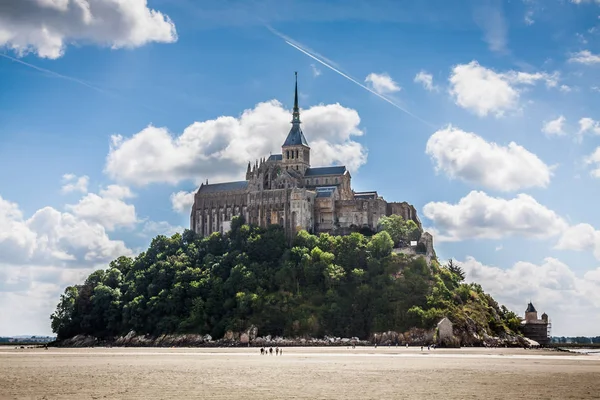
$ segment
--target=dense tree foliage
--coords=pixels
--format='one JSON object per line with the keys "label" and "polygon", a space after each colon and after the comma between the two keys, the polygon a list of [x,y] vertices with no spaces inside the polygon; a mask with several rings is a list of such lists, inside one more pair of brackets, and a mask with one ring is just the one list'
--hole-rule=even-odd
{"label": "dense tree foliage", "polygon": [[200,238],[189,230],[171,237],[157,236],[146,251],[133,258],[121,257],[111,262],[107,269],[94,271],[82,285],[67,287],[51,319],[53,330],[60,339],[84,333],[105,339],[132,331],[154,335],[169,333],[207,333],[220,338],[227,330],[242,331],[255,324],[263,334],[291,336],[321,336],[326,335],[367,337],[374,332],[390,330],[403,331],[411,327],[431,327],[445,314],[460,324],[470,318],[477,318],[490,333],[513,327],[513,314],[501,308],[477,286],[461,283],[465,276],[434,262],[429,267],[423,257],[413,258],[393,253],[394,240],[388,231],[400,226],[395,223],[369,238],[358,233],[335,237],[325,233],[317,236],[301,231],[289,245],[280,226],[272,226],[267,229],[246,225],[239,219],[234,219],[231,232]]}

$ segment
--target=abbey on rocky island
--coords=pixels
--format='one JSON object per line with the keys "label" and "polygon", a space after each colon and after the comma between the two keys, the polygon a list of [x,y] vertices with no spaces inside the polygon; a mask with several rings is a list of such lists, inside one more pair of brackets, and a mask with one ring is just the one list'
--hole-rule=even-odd
{"label": "abbey on rocky island", "polygon": [[281,225],[290,239],[300,230],[306,230],[312,233],[346,234],[367,229],[372,231],[376,230],[380,217],[394,214],[400,215],[406,220],[412,220],[422,229],[416,210],[413,206],[405,202],[386,202],[376,191],[356,192],[351,188],[351,175],[345,166],[310,167],[310,148],[302,130],[298,102],[298,88],[296,76],[294,105],[290,130],[282,146],[282,154],[273,154],[254,163],[248,163],[245,180],[212,184],[202,184],[195,195],[190,219],[191,229],[203,237],[215,232],[228,232],[233,216],[243,216],[248,223],[264,227],[273,224]]}

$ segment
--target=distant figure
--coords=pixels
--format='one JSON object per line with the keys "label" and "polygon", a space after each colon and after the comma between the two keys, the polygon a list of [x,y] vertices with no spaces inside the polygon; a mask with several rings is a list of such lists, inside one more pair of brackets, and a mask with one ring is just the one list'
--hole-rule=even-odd
{"label": "distant figure", "polygon": [[273,354],[273,350],[271,346],[269,349],[270,356],[271,355]]}
{"label": "distant figure", "polygon": [[421,346],[421,351],[423,351],[423,346]]}
{"label": "distant figure", "polygon": [[281,356],[283,352],[283,349],[279,349],[279,355]]}
{"label": "distant figure", "polygon": [[276,353],[276,355],[279,355],[279,349],[277,346],[275,351]]}
{"label": "distant figure", "polygon": [[377,348],[377,343],[375,343],[375,348]]}
{"label": "distant figure", "polygon": [[430,351],[430,345],[428,345],[428,351]]}
{"label": "distant figure", "polygon": [[408,343],[406,343],[405,347],[408,348]]}
{"label": "distant figure", "polygon": [[264,348],[260,348],[260,352],[262,356],[264,353]]}

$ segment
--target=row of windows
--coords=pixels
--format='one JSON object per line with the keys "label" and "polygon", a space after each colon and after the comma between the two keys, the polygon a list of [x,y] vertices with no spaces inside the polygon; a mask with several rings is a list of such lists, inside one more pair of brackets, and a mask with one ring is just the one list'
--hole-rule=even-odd
{"label": "row of windows", "polygon": [[297,159],[299,155],[299,151],[297,150],[287,150],[286,153],[286,158],[289,159],[291,158],[292,159],[296,158]]}
{"label": "row of windows", "polygon": [[[337,177],[333,179],[332,178],[331,183],[333,183],[338,184],[339,182]],[[330,183],[330,179],[329,178],[325,178],[324,180],[324,184],[328,184]],[[314,185],[319,185],[319,179],[318,178],[314,179]],[[311,184],[310,179],[306,179],[306,184]]]}

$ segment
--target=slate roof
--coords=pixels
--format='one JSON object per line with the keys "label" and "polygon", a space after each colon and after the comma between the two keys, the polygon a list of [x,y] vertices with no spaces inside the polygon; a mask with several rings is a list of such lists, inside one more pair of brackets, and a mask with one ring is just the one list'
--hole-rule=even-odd
{"label": "slate roof", "polygon": [[366,199],[376,199],[377,197],[377,193],[376,191],[372,191],[370,192],[355,192],[354,196],[355,198]]}
{"label": "slate roof", "polygon": [[270,155],[267,161],[282,161],[283,159],[282,154],[274,154]]}
{"label": "slate roof", "polygon": [[334,186],[329,186],[327,187],[320,187],[316,188],[317,195],[315,196],[318,198],[327,197],[331,197],[336,189],[336,187]]}
{"label": "slate roof", "polygon": [[535,308],[531,302],[530,301],[526,310],[526,313],[531,312],[537,312]]}
{"label": "slate roof", "polygon": [[305,173],[305,176],[311,176],[332,175],[343,175],[346,171],[346,166],[333,166],[331,167],[324,167],[308,168]]}
{"label": "slate roof", "polygon": [[237,181],[235,182],[228,182],[213,184],[203,184],[200,188],[199,193],[205,194],[221,192],[228,191],[237,191],[246,190],[248,187],[248,181]]}
{"label": "slate roof", "polygon": [[300,122],[296,123],[293,123],[292,127],[283,145],[284,146],[290,146],[303,145],[309,147],[306,139],[300,127]]}

